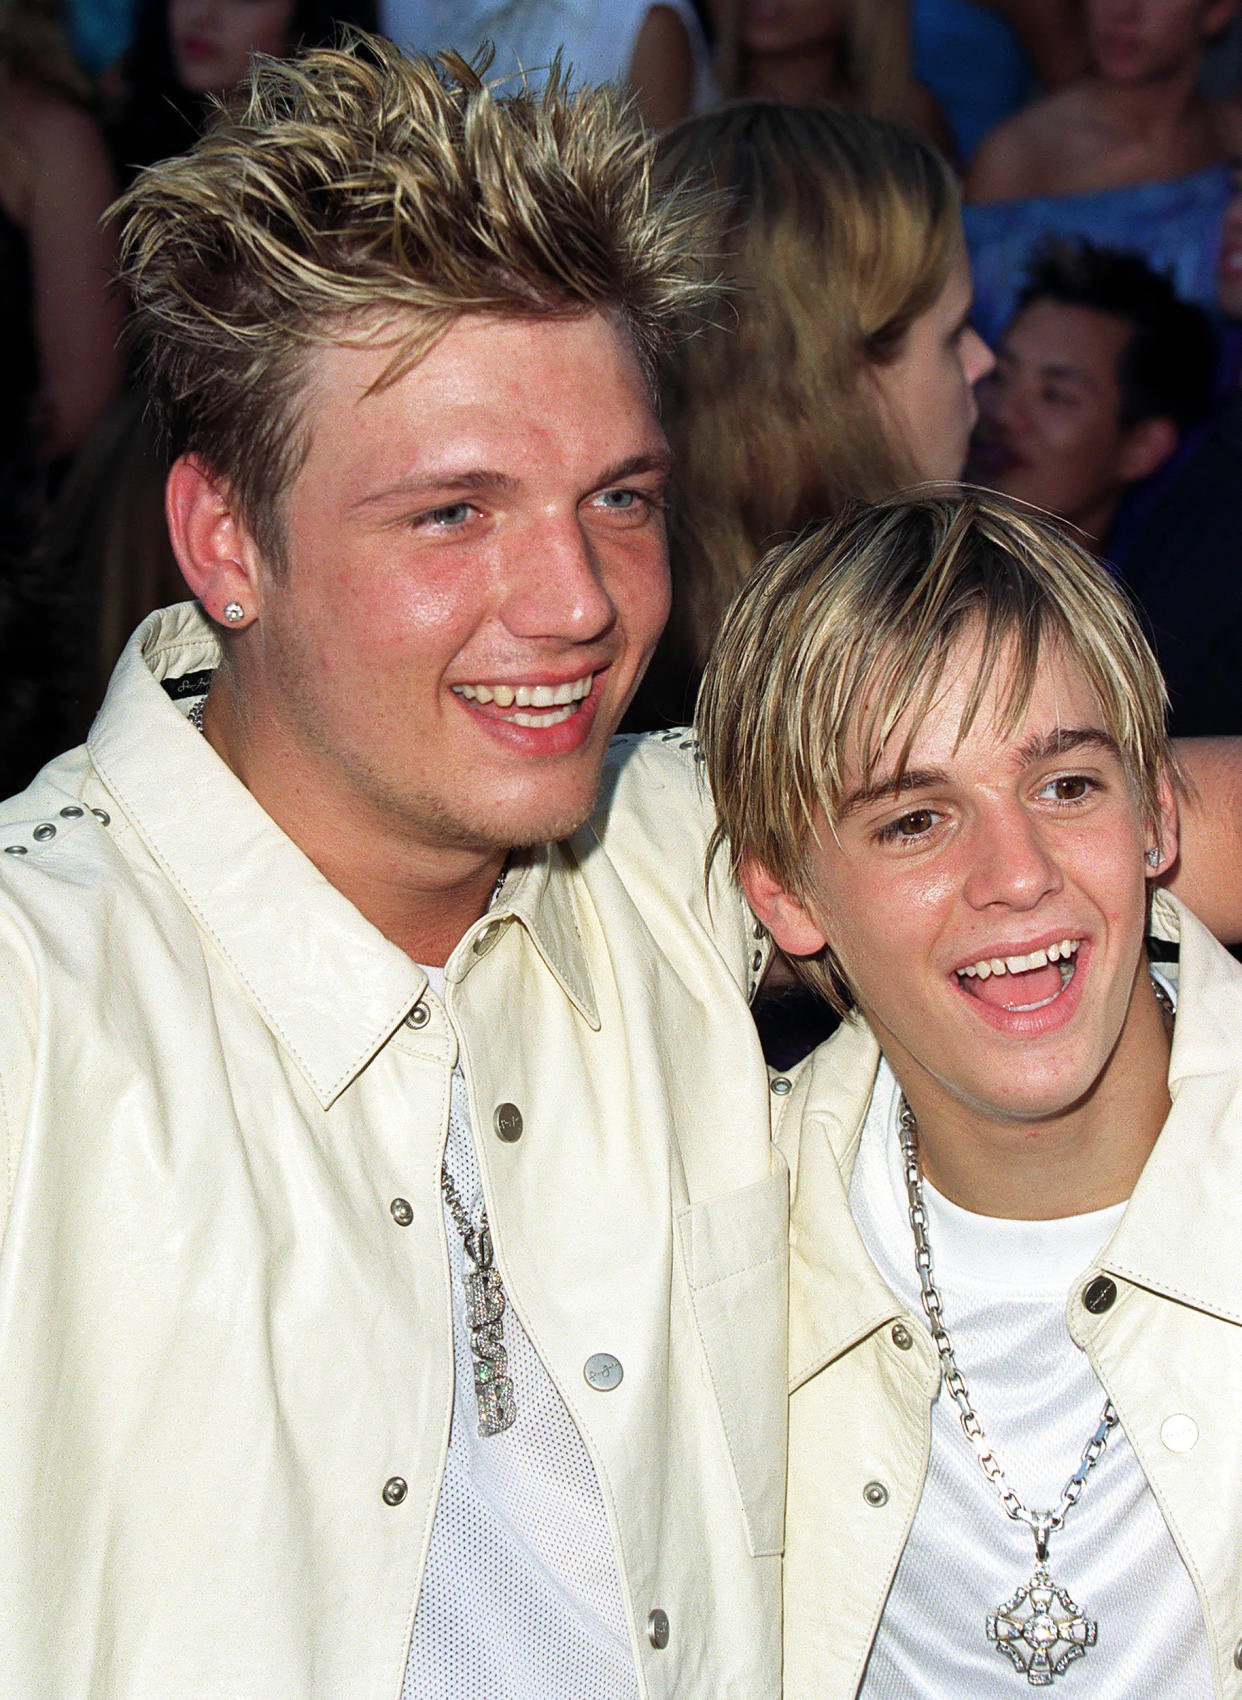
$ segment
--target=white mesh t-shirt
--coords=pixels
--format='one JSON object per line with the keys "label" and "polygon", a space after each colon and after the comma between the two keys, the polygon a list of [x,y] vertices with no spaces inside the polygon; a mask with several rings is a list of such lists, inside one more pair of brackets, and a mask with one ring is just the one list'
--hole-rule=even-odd
{"label": "white mesh t-shirt", "polygon": [[[595,1471],[570,1415],[506,1299],[502,1330],[516,1405],[516,1422],[500,1434],[480,1438],[462,1281],[466,1261],[461,1234],[444,1206],[452,1288],[455,1390],[449,1447],[411,1643],[401,1700],[464,1700],[479,1694],[494,1700],[637,1700],[638,1686],[606,1515]],[[483,1199],[473,1144],[464,1078],[454,1070],[446,1154],[448,1170],[471,1221],[478,1223]],[[444,997],[443,970],[427,969],[432,991]]]}
{"label": "white mesh t-shirt", "polygon": [[[1065,1318],[1068,1295],[1117,1225],[1125,1206],[1048,1222],[986,1218],[960,1209],[924,1183],[934,1274],[956,1357],[978,1417],[1012,1488],[1030,1509],[1054,1508],[1101,1416],[1106,1395],[1086,1356],[1072,1341]],[[961,1427],[957,1406],[943,1386],[933,1409],[931,1458],[919,1506],[880,1624],[860,1692],[863,1700],[996,1700],[1029,1692],[1027,1680],[985,1636],[985,1619],[1031,1579],[1035,1545],[1028,1525],[1009,1519]],[[1166,1700],[1201,1700],[1213,1691],[1208,1643],[1193,1585],[1120,1424],[1048,1550],[1051,1577],[1098,1626],[1098,1640],[1055,1681],[1069,1700],[1132,1700],[1143,1694]],[[864,1242],[883,1277],[916,1317],[923,1318],[898,1131],[899,1087],[882,1062],[850,1186],[850,1204]]]}

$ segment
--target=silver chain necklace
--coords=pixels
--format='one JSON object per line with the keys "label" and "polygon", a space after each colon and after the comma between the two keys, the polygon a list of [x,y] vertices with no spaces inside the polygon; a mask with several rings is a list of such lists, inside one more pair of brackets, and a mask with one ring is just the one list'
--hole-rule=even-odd
{"label": "silver chain necklace", "polygon": [[[470,1330],[474,1386],[478,1411],[478,1434],[486,1439],[511,1427],[517,1417],[513,1383],[507,1374],[507,1354],[503,1341],[503,1317],[507,1306],[500,1275],[494,1264],[492,1240],[485,1205],[481,1205],[478,1228],[472,1223],[451,1176],[444,1155],[441,1167],[441,1188],[453,1222],[461,1236],[466,1254],[475,1268],[463,1272],[466,1326]],[[486,907],[491,910],[504,887],[508,869],[507,861],[502,867]]]}
{"label": "silver chain necklace", "polygon": [[986,1636],[1034,1686],[1048,1686],[1097,1641],[1097,1626],[1052,1579],[1047,1563],[1050,1536],[1061,1529],[1066,1517],[1081,1496],[1087,1476],[1100,1457],[1119,1418],[1111,1400],[1106,1399],[1101,1418],[1055,1508],[1038,1512],[1025,1506],[1008,1483],[987,1439],[956,1361],[953,1345],[944,1321],[941,1297],[932,1277],[932,1257],[919,1161],[917,1122],[903,1094],[899,1116],[905,1180],[922,1302],[942,1367],[944,1381],[957,1406],[963,1430],[974,1449],[983,1472],[996,1491],[1009,1518],[1026,1523],[1034,1535],[1036,1563],[1031,1579],[985,1619]]}
{"label": "silver chain necklace", "polygon": [[[507,1373],[507,1355],[503,1342],[503,1318],[506,1302],[498,1270],[494,1266],[492,1241],[485,1206],[481,1208],[478,1228],[472,1223],[449,1172],[446,1158],[441,1158],[441,1188],[453,1222],[462,1237],[464,1248],[474,1270],[463,1272],[466,1325],[470,1332],[474,1384],[478,1409],[478,1432],[483,1438],[497,1434],[511,1426],[517,1417],[513,1384]],[[186,718],[202,734],[206,695],[195,699]],[[506,863],[501,870],[486,907],[490,909],[499,897],[508,871]]]}
{"label": "silver chain necklace", "polygon": [[513,1424],[516,1417],[516,1405],[512,1380],[507,1376],[507,1355],[503,1340],[503,1318],[506,1302],[498,1270],[494,1267],[492,1242],[485,1204],[481,1208],[478,1228],[472,1223],[445,1163],[442,1159],[441,1186],[452,1219],[462,1237],[465,1251],[475,1269],[463,1272],[466,1326],[470,1330],[474,1386],[478,1410],[478,1434],[485,1438],[501,1433]]}

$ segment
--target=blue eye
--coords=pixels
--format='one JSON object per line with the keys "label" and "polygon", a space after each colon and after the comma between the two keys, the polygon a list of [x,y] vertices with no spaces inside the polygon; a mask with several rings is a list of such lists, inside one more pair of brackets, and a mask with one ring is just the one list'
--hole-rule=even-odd
{"label": "blue eye", "polygon": [[464,502],[457,502],[438,508],[419,516],[417,523],[428,523],[434,525],[452,527],[464,524],[468,519],[472,511],[471,504]]}

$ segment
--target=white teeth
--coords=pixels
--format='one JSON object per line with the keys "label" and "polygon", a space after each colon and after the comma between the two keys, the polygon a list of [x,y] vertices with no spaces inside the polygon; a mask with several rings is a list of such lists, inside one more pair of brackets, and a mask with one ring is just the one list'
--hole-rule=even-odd
{"label": "white teeth", "polygon": [[[543,709],[566,707],[570,709],[589,695],[592,687],[594,674],[557,685],[462,684],[453,687],[455,692],[467,700],[486,705],[494,703],[500,708]],[[545,715],[538,718],[523,717],[519,714],[510,717],[515,723],[536,726],[557,724],[569,714]]]}
{"label": "white teeth", "polygon": [[549,712],[545,712],[540,714],[517,712],[510,717],[513,723],[536,728],[550,727],[569,719],[575,711],[572,704]]}
{"label": "white teeth", "polygon": [[984,959],[957,970],[959,977],[987,979],[992,975],[1015,974],[1037,969],[1059,961],[1067,961],[1076,954],[1081,940],[1068,938],[1031,953],[1000,958]]}

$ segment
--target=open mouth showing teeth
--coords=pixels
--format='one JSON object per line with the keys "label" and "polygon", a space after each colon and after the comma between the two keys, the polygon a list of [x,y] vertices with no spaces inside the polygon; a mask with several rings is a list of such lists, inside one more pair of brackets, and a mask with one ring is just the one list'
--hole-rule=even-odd
{"label": "open mouth showing teeth", "polygon": [[1026,954],[980,960],[956,970],[958,981],[964,991],[995,1007],[1018,1013],[1038,1009],[1052,1002],[1072,979],[1076,966],[1075,960],[1082,940],[1068,938]]}
{"label": "open mouth showing teeth", "polygon": [[537,728],[553,726],[567,720],[580,709],[582,701],[589,696],[595,675],[589,674],[581,678],[556,685],[497,684],[464,684],[451,687],[455,694],[470,702],[506,711],[502,717],[515,724]]}

